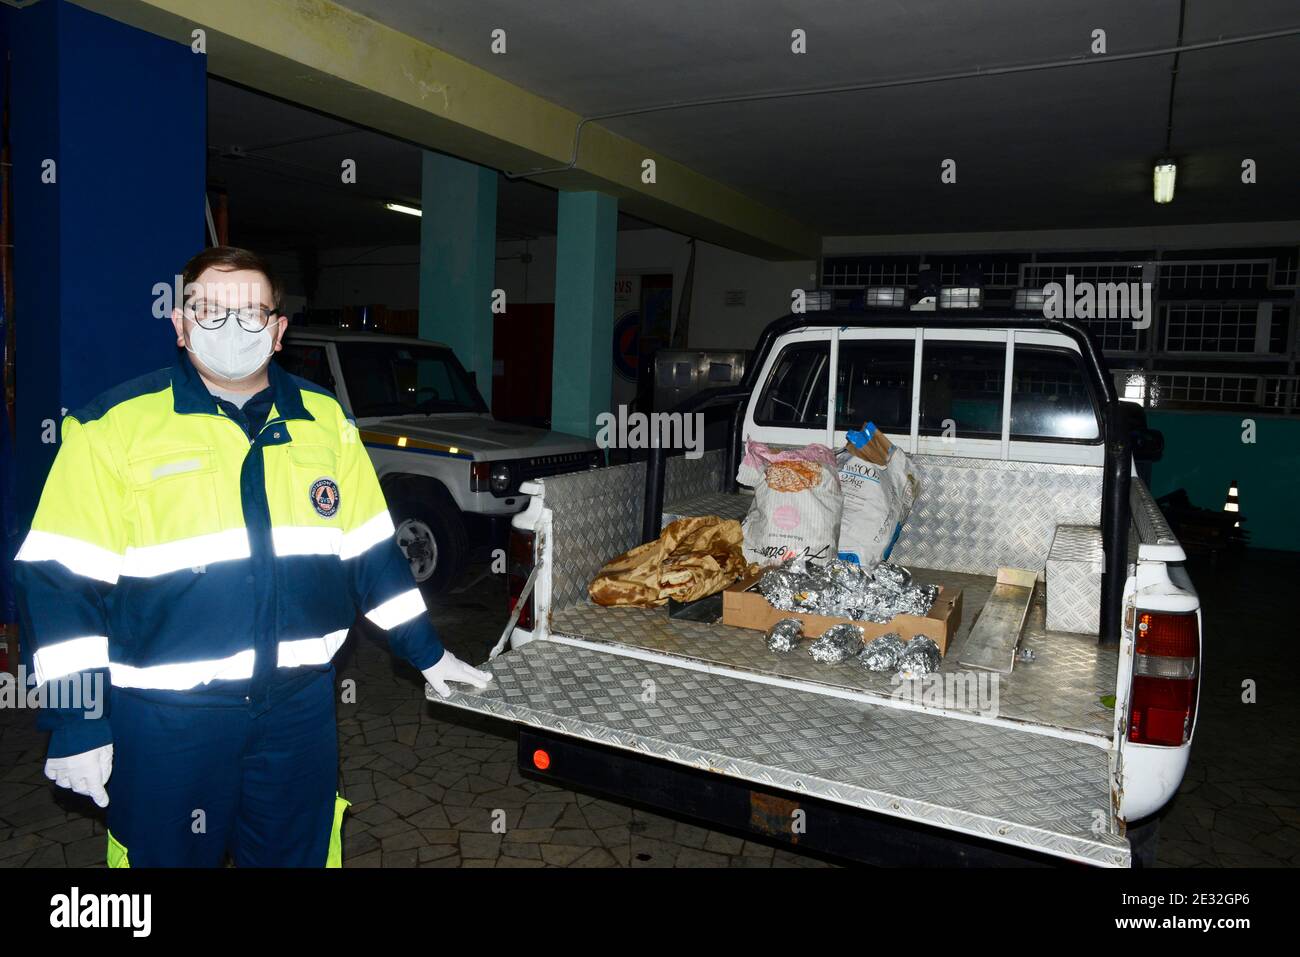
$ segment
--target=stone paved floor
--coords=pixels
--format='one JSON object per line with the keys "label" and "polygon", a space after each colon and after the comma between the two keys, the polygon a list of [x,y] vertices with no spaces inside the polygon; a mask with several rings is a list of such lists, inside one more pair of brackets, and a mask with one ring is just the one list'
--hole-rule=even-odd
{"label": "stone paved floor", "polygon": [[[524,778],[517,772],[512,726],[423,702],[421,677],[369,637],[353,638],[340,661],[340,679],[356,681],[356,703],[339,705],[342,790],[354,803],[345,828],[345,865],[352,867],[563,867],[828,866],[822,860]],[[1300,568],[1300,556],[1261,553],[1236,566],[1192,568],[1206,609],[1207,653],[1196,745],[1185,781],[1162,822],[1158,859],[1163,866],[1300,865],[1300,791],[1296,635],[1289,599]],[[0,867],[101,866],[104,852],[103,815],[86,800],[54,789],[41,775],[45,736],[34,730],[30,711],[0,711]],[[500,579],[487,578],[437,603],[432,614],[454,652],[468,661],[482,661],[504,621]],[[1259,704],[1242,704],[1241,681],[1257,681]]]}

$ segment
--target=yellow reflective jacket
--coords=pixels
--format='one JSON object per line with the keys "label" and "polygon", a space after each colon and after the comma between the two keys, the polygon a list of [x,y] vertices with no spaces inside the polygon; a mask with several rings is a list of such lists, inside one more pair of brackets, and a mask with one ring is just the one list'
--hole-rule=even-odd
{"label": "yellow reflective jacket", "polygon": [[[170,700],[265,709],[331,665],[358,611],[387,632],[393,649],[423,671],[444,653],[395,533],[374,469],[355,428],[332,394],[270,363],[269,374],[273,404],[262,428],[249,434],[210,394],[182,349],[175,364],[112,389],[62,420],[62,442],[14,567],[25,652],[35,683],[75,681],[105,673],[113,687]],[[93,720],[86,706],[44,708],[40,723],[52,732],[50,757],[79,753],[111,741],[111,720]]]}

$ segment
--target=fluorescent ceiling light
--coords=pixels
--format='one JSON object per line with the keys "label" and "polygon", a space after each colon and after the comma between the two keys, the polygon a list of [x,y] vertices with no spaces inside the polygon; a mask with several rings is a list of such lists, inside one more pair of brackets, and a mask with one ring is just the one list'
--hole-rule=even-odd
{"label": "fluorescent ceiling light", "polygon": [[1175,189],[1176,171],[1176,164],[1171,161],[1158,161],[1154,167],[1153,174],[1153,189],[1154,201],[1158,204],[1166,204],[1172,201]]}
{"label": "fluorescent ceiling light", "polygon": [[422,212],[420,209],[400,204],[390,202],[385,204],[385,208],[389,210],[416,216],[422,216]]}

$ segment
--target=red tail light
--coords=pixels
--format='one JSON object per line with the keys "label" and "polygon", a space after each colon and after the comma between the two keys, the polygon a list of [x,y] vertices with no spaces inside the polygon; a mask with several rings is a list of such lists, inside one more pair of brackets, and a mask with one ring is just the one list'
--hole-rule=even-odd
{"label": "red tail light", "polygon": [[1195,613],[1168,613],[1138,611],[1137,619],[1134,666],[1128,739],[1136,743],[1179,747],[1187,741],[1192,729],[1200,675],[1199,662],[1198,619]]}
{"label": "red tail light", "polygon": [[[534,565],[534,534],[511,529],[507,555],[507,585],[508,611],[513,612],[517,604],[525,583]],[[534,600],[531,592],[518,619],[518,627],[531,631],[534,627]]]}

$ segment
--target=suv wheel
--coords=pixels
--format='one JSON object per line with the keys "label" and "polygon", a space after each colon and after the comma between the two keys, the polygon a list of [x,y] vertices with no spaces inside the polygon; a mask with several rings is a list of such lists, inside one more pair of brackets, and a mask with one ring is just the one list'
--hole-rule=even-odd
{"label": "suv wheel", "polygon": [[411,566],[412,573],[418,583],[424,583],[432,577],[436,569],[438,556],[437,541],[431,527],[423,519],[407,518],[397,527],[396,538],[399,545]]}
{"label": "suv wheel", "polygon": [[409,563],[416,582],[427,595],[436,595],[445,591],[459,577],[465,566],[468,553],[468,538],[462,517],[453,503],[436,498],[419,500],[402,497],[391,502],[390,507],[396,529],[396,541]]}

